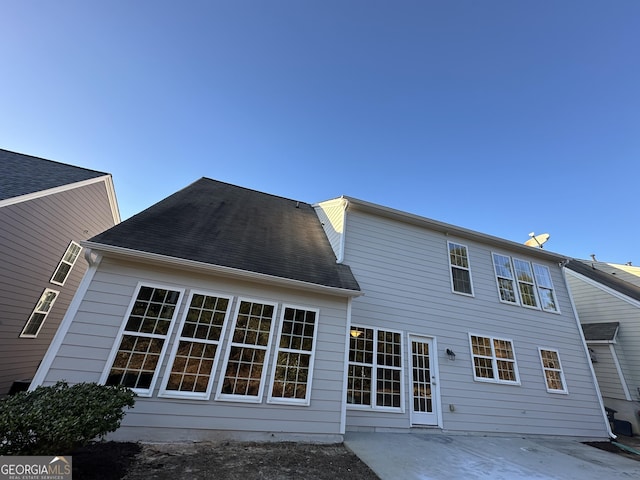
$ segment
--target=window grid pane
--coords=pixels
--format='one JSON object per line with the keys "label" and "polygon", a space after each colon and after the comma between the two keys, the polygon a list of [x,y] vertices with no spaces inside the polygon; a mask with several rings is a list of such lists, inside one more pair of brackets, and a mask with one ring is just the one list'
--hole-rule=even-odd
{"label": "window grid pane", "polygon": [[548,390],[563,392],[565,392],[566,388],[564,384],[562,369],[557,351],[540,349],[540,354],[545,377],[546,385]]}
{"label": "window grid pane", "polygon": [[36,337],[51,309],[59,293],[59,292],[49,289],[45,289],[37,303],[32,313],[26,323],[20,335],[23,337]]}
{"label": "window grid pane", "polygon": [[449,260],[451,269],[452,283],[452,287],[454,292],[462,293],[471,295],[473,294],[469,261],[466,246],[451,242],[448,242],[449,256]]}
{"label": "window grid pane", "polygon": [[54,272],[50,281],[57,284],[64,285],[68,277],[68,276],[76,261],[82,248],[80,245],[72,241],[67,248]]}
{"label": "window grid pane", "polygon": [[515,291],[515,284],[512,270],[510,257],[493,253],[495,254],[492,255],[500,297],[503,302],[517,304],[518,302]]}
{"label": "window grid pane", "polygon": [[471,335],[470,338],[474,369],[476,379],[484,379],[514,383],[518,383],[515,356],[512,342],[509,340]]}
{"label": "window grid pane", "polygon": [[555,297],[554,288],[549,269],[543,265],[533,264],[535,278],[538,288],[538,292],[542,308],[547,311],[557,312],[558,310],[557,303]]}
{"label": "window grid pane", "polygon": [[535,292],[535,286],[530,262],[517,259],[513,260],[523,305],[534,307],[537,307],[537,302]]}

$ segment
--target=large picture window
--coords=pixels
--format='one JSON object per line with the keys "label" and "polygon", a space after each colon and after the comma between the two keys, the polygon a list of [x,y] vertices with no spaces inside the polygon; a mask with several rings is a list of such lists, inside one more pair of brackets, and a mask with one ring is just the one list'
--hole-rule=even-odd
{"label": "large picture window", "polygon": [[220,353],[219,345],[223,337],[231,305],[231,297],[198,292],[191,292],[190,297],[179,327],[179,334],[170,356],[167,372],[160,395],[164,396],[208,399],[211,391],[212,381]]}
{"label": "large picture window", "polygon": [[466,246],[456,243],[448,242],[449,259],[450,267],[452,288],[453,292],[469,295],[473,295],[473,290],[469,260]]}
{"label": "large picture window", "polygon": [[268,354],[271,342],[276,304],[246,300],[240,300],[232,327],[225,362],[222,368],[223,378],[219,383],[216,399],[252,402],[261,402],[266,371],[265,367],[268,361]]}
{"label": "large picture window", "polygon": [[170,334],[173,322],[178,312],[178,303],[182,294],[182,290],[140,284],[129,308],[125,322],[118,337],[117,347],[112,353],[108,364],[109,368],[103,375],[103,383],[110,385],[123,385],[132,389],[141,396],[150,396],[158,374],[158,369],[167,347],[167,339]]}
{"label": "large picture window", "polygon": [[401,333],[373,328],[352,326],[350,333],[347,398],[347,403],[352,406],[366,407],[380,409],[388,409],[401,411],[403,403],[402,374],[402,342]]}
{"label": "large picture window", "polygon": [[51,283],[59,285],[64,285],[71,271],[77,260],[82,247],[78,243],[71,241],[57,267],[50,281]]}
{"label": "large picture window", "polygon": [[33,338],[37,337],[60,292],[49,289],[45,289],[24,327],[20,336],[24,338]]}
{"label": "large picture window", "polygon": [[512,341],[488,336],[470,335],[470,340],[475,380],[502,383],[518,384],[520,383]]}
{"label": "large picture window", "polygon": [[288,306],[284,306],[281,325],[277,343],[276,361],[274,362],[270,393],[268,401],[272,403],[295,403],[308,405],[310,401],[315,342],[317,331],[318,311]]}

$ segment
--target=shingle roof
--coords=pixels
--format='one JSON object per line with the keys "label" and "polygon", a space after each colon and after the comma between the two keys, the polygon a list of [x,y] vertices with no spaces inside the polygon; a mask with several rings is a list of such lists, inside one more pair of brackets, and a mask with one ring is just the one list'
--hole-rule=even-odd
{"label": "shingle roof", "polygon": [[573,271],[580,274],[629,297],[638,301],[640,301],[640,287],[616,277],[616,276],[598,269],[592,264],[585,260],[577,260],[575,259],[568,262],[567,267]]}
{"label": "shingle roof", "polygon": [[53,161],[31,156],[0,149],[0,200],[2,200],[53,188],[106,175],[105,173]]}
{"label": "shingle roof", "polygon": [[619,326],[619,322],[606,322],[604,323],[582,324],[582,328],[584,335],[586,341],[612,341],[615,339]]}
{"label": "shingle roof", "polygon": [[173,257],[337,288],[359,291],[359,286],[348,266],[336,263],[336,258],[313,207],[308,204],[251,190],[206,178],[201,179],[127,220],[92,238],[91,242]]}

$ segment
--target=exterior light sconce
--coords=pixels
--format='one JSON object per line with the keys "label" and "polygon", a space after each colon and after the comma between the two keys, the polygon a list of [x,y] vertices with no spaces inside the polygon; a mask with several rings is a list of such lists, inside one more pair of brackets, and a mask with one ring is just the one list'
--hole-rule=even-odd
{"label": "exterior light sconce", "polygon": [[350,332],[351,337],[356,338],[360,337],[363,332],[359,330],[351,329]]}
{"label": "exterior light sconce", "polygon": [[448,355],[449,360],[455,360],[456,355],[451,349],[447,349],[446,351],[447,357]]}

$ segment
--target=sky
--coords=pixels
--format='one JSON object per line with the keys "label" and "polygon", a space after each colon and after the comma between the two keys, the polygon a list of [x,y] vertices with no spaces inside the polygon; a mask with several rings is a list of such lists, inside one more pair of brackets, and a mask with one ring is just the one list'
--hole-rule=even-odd
{"label": "sky", "polygon": [[637,210],[640,145],[640,2],[636,0],[439,0],[278,0],[138,1],[5,0],[0,8],[0,148],[112,173],[122,219],[128,218],[204,176],[310,204],[345,195],[518,242],[527,241],[530,232],[551,234],[545,248],[569,256],[640,265],[640,225]]}

